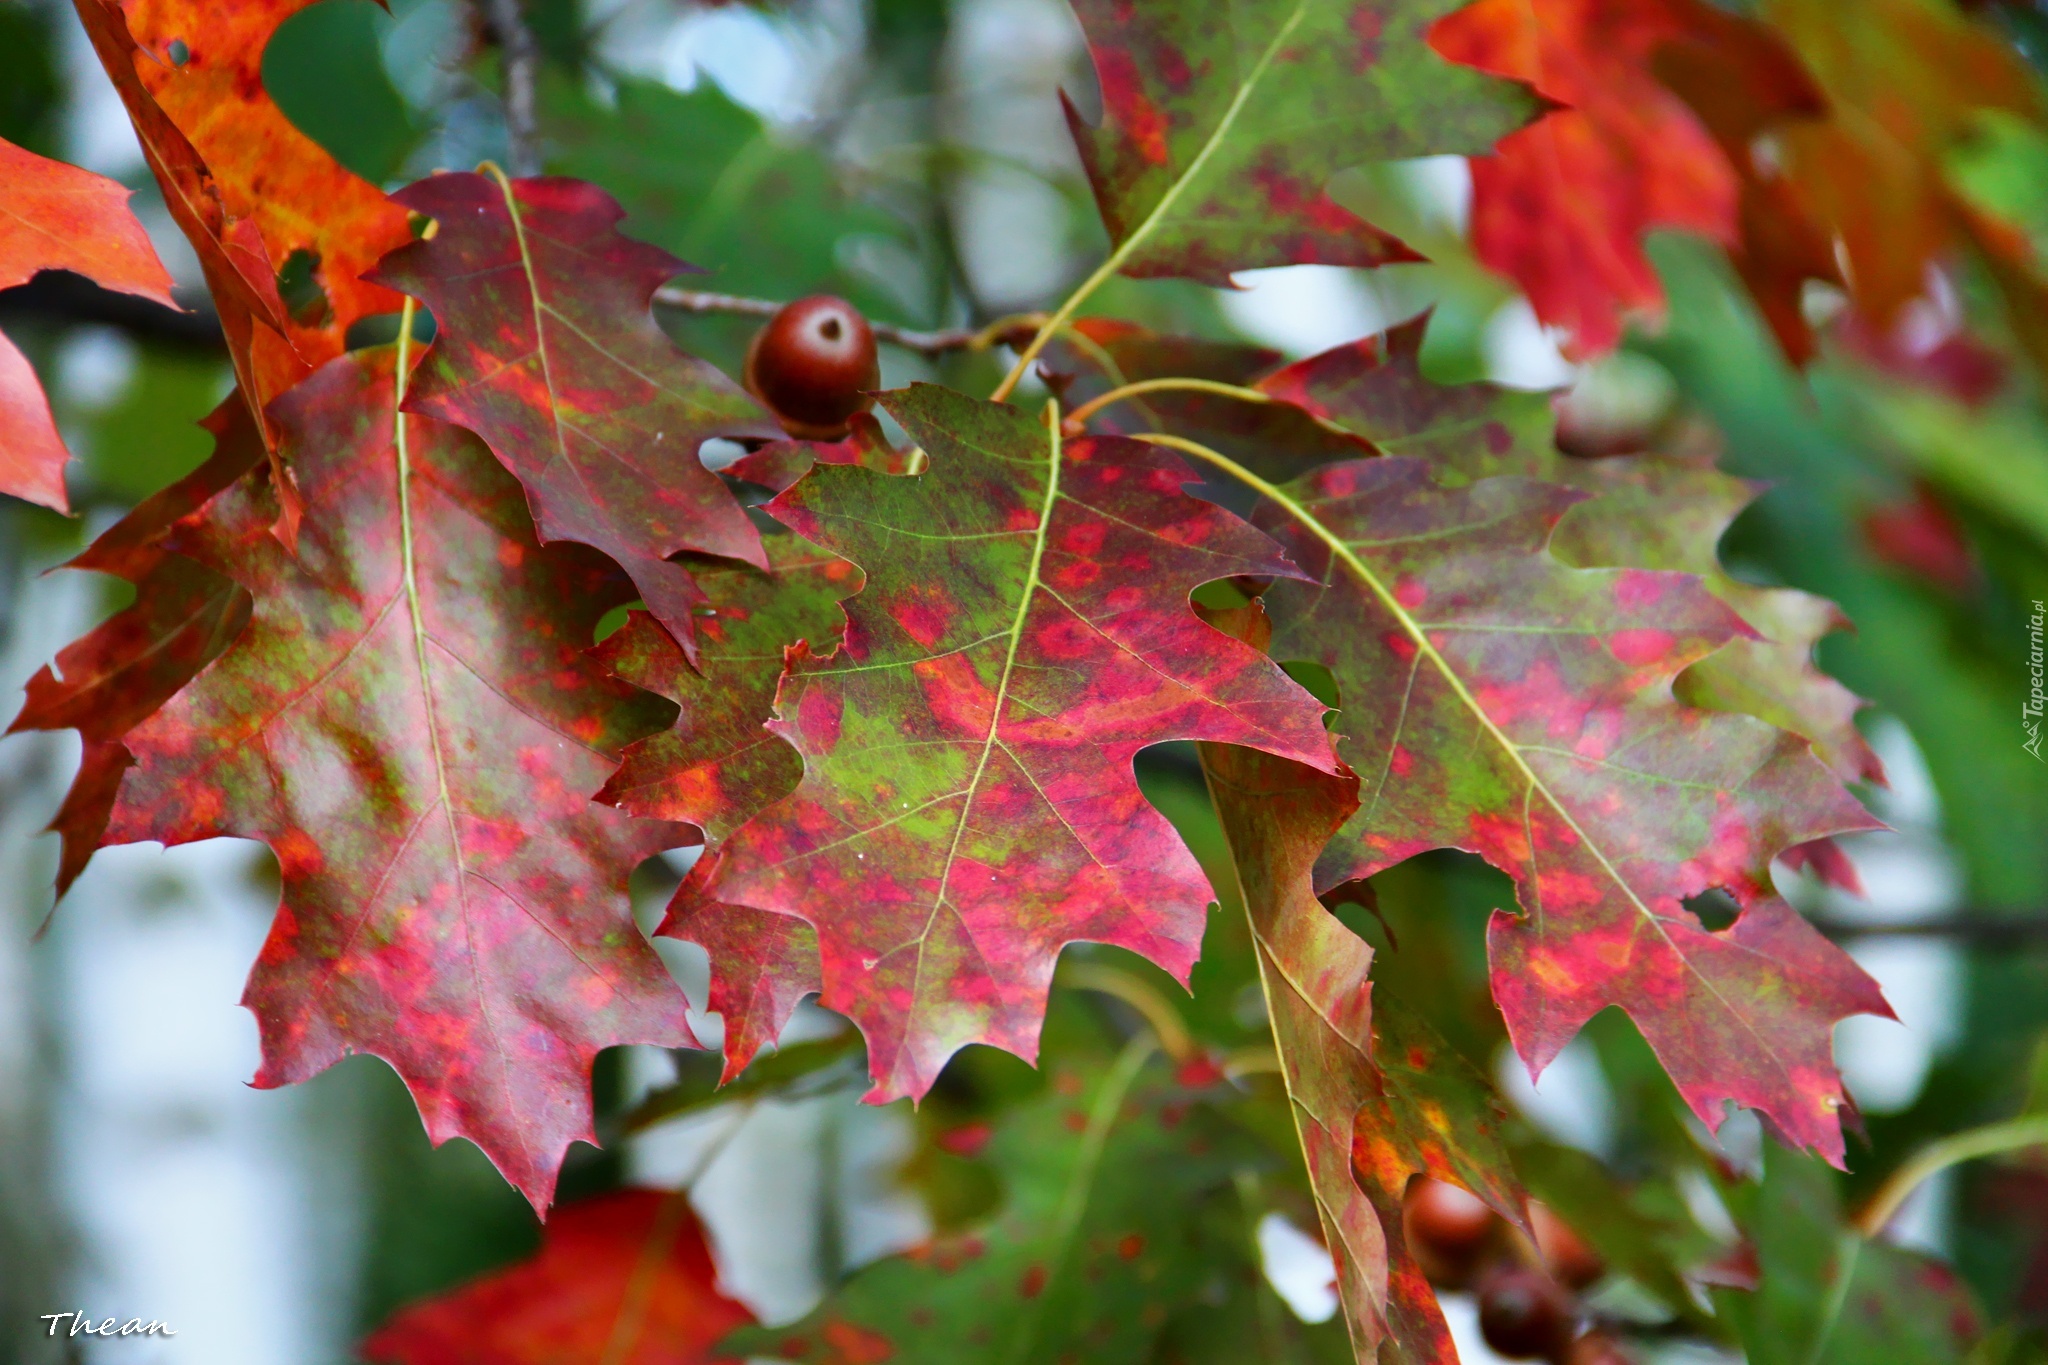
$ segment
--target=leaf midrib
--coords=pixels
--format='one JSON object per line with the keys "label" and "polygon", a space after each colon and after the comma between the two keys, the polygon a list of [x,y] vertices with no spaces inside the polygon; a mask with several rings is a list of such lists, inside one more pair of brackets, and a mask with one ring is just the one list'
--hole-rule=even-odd
{"label": "leaf midrib", "polygon": [[514,1093],[508,1059],[490,1010],[470,919],[468,897],[469,871],[453,808],[430,671],[429,641],[417,580],[408,423],[404,405],[409,378],[415,303],[408,295],[402,311],[395,360],[393,415],[394,448],[397,470],[402,579],[411,620],[420,684],[434,766],[438,804],[447,823],[451,857],[455,863],[457,903],[464,927],[464,944],[480,1017],[492,1038],[491,1054],[499,1060],[501,1082],[508,1097]]}
{"label": "leaf midrib", "polygon": [[[1784,1062],[1769,1040],[1671,938],[1662,918],[1649,908],[1566,807],[1563,802],[1528,764],[1518,746],[1502,732],[1429,638],[1428,634],[1344,538],[1328,527],[1307,505],[1222,454],[1185,438],[1159,433],[1145,433],[1136,438],[1182,450],[1226,469],[1279,506],[1327,548],[1369,590],[1434,667],[1461,703],[1525,779],[1525,822],[1528,792],[1539,793],[1598,863],[1601,869],[1686,969],[1771,1058]],[[1546,918],[1540,904],[1529,912],[1539,923]],[[1533,839],[1530,860],[1533,877],[1535,860]]]}
{"label": "leaf midrib", "polygon": [[1045,489],[1022,590],[1008,632],[1008,644],[976,766],[965,787],[959,816],[941,871],[933,904],[917,940],[917,961],[911,985],[911,1008],[915,1011],[932,928],[947,903],[950,878],[986,768],[998,745],[998,736],[1026,619],[1040,585],[1042,564],[1060,488],[1062,444],[1057,400],[1047,402],[1046,415],[1048,457]]}

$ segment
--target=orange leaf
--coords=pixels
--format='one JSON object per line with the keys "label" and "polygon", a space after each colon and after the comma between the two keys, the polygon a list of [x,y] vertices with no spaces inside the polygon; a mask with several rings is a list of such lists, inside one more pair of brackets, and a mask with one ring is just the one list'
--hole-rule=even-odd
{"label": "orange leaf", "polygon": [[[110,179],[34,154],[0,139],[0,290],[24,284],[42,270],[68,270],[90,277],[106,288],[134,294],[171,306],[171,280],[142,227],[127,206],[128,190]],[[24,356],[0,336],[0,491],[62,511],[69,511],[62,475],[68,457],[37,379]]]}

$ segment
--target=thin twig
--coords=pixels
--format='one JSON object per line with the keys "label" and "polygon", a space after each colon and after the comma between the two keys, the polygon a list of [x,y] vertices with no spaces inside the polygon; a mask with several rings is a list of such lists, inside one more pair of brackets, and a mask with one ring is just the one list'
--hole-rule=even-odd
{"label": "thin twig", "polygon": [[1916,1188],[1935,1173],[1964,1161],[2048,1143],[2048,1114],[2034,1114],[1953,1134],[1931,1144],[1892,1173],[1855,1221],[1856,1230],[1866,1237],[1877,1237]]}
{"label": "thin twig", "polygon": [[524,15],[521,0],[485,0],[487,25],[503,55],[504,109],[508,139],[508,168],[514,177],[534,176],[541,171],[537,130],[536,91],[540,55],[538,45]]}
{"label": "thin twig", "polygon": [[1079,962],[1066,965],[1057,976],[1058,983],[1069,988],[1088,990],[1112,996],[1131,1006],[1146,1020],[1162,1049],[1177,1063],[1184,1063],[1195,1057],[1199,1050],[1178,1011],[1169,1000],[1148,982],[1129,971],[1099,963]]}
{"label": "thin twig", "polygon": [[1808,915],[1813,926],[1830,938],[1843,939],[1896,936],[1959,939],[1980,947],[2019,946],[2048,941],[2048,912],[2035,911],[2023,915],[1965,912],[1923,919],[1899,921],[1851,919],[1838,916]]}
{"label": "thin twig", "polygon": [[[982,328],[962,328],[922,331],[870,320],[870,327],[878,340],[926,355],[935,355],[952,351],[984,351],[998,345],[1026,340],[1042,321],[1042,314],[1029,313],[1002,317]],[[781,301],[686,289],[670,285],[657,291],[653,299],[657,305],[692,313],[718,313],[768,318],[785,306]]]}

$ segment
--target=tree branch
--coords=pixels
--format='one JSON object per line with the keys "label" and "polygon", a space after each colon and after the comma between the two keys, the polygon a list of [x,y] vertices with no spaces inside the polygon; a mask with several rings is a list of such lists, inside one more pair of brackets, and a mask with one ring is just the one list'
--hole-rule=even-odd
{"label": "tree branch", "polygon": [[507,169],[513,177],[534,176],[541,172],[537,129],[536,90],[540,55],[538,45],[524,15],[521,0],[482,0],[486,26],[502,52],[504,89],[503,101],[508,137]]}
{"label": "tree branch", "polygon": [[1927,918],[1892,922],[1814,915],[1808,915],[1809,922],[1832,940],[1892,936],[1956,939],[1980,947],[2019,947],[2048,942],[2048,910],[2018,914],[1996,914],[1968,911]]}
{"label": "tree branch", "polygon": [[[982,351],[1001,344],[1020,343],[1029,339],[1043,320],[1043,314],[1030,313],[1000,318],[982,329],[962,328],[921,331],[870,320],[870,326],[877,339],[928,356],[959,350]],[[768,318],[784,306],[783,302],[667,286],[657,291],[653,299],[657,305],[692,313],[717,313]]]}
{"label": "tree branch", "polygon": [[137,296],[104,289],[86,277],[63,271],[43,271],[25,284],[0,292],[0,322],[39,321],[67,324],[93,324],[114,327],[139,340],[221,355],[226,347],[217,316],[205,295],[182,299],[188,310],[182,312]]}

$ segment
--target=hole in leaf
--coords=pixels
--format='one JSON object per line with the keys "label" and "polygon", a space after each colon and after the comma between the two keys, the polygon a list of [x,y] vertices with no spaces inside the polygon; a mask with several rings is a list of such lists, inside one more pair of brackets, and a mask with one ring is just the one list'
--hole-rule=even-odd
{"label": "hole in leaf", "polygon": [[1340,695],[1338,685],[1331,671],[1321,663],[1310,661],[1286,661],[1281,664],[1283,671],[1324,705],[1334,709],[1340,706]]}
{"label": "hole in leaf", "polygon": [[318,278],[320,259],[317,253],[301,248],[290,253],[277,275],[278,293],[291,319],[303,326],[314,327],[325,325],[333,316],[327,295]]}
{"label": "hole in leaf", "polygon": [[1694,915],[1706,930],[1717,933],[1729,928],[1740,915],[1740,906],[1732,895],[1719,888],[1712,888],[1697,896],[1684,900],[1684,907]]}
{"label": "hole in leaf", "polygon": [[189,62],[191,55],[190,48],[183,39],[173,39],[167,46],[166,53],[172,65],[181,68]]}
{"label": "hole in leaf", "polygon": [[601,616],[593,631],[593,643],[601,643],[608,637],[624,626],[631,610],[644,608],[644,603],[636,600],[613,607]]}

